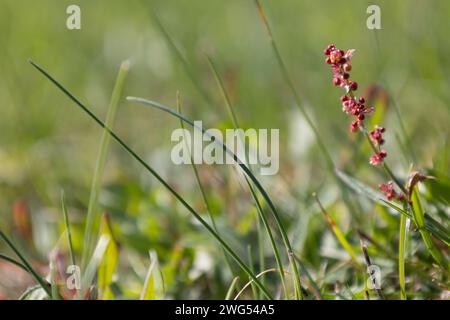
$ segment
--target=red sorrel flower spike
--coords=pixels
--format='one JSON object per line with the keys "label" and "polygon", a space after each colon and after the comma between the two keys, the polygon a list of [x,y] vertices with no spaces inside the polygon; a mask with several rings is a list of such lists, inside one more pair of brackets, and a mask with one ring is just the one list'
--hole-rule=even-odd
{"label": "red sorrel flower spike", "polygon": [[[352,49],[345,51],[337,49],[332,43],[323,51],[326,56],[326,63],[331,65],[331,69],[333,76],[333,85],[341,87],[345,89],[345,95],[341,96],[340,100],[342,104],[342,111],[349,115],[354,117],[349,127],[351,132],[364,131],[364,123],[366,116],[374,111],[374,107],[369,107],[365,105],[366,101],[365,97],[357,97],[353,94],[358,88],[358,83],[350,79],[350,72],[352,68],[350,61],[355,50]],[[375,129],[370,131],[368,135],[371,143],[376,153],[370,157],[369,162],[372,165],[377,166],[381,165],[387,156],[387,152],[380,147],[385,143],[382,135],[386,130],[380,126],[376,126]],[[388,200],[396,199],[402,201],[406,200],[404,194],[399,194],[395,192],[392,181],[385,184],[380,184],[379,188],[386,196]]]}
{"label": "red sorrel flower spike", "polygon": [[327,64],[331,64],[331,68],[333,76],[333,85],[343,87],[346,91],[346,95],[341,97],[342,107],[342,111],[350,115],[355,116],[356,119],[351,122],[350,129],[351,132],[357,132],[359,129],[364,127],[365,114],[369,114],[373,111],[373,107],[367,107],[364,105],[365,101],[364,97],[356,98],[352,93],[357,90],[358,86],[357,82],[350,80],[350,72],[352,68],[349,62],[353,56],[354,50],[352,49],[345,51],[336,48],[333,44],[329,44],[323,53],[327,56],[326,61]]}

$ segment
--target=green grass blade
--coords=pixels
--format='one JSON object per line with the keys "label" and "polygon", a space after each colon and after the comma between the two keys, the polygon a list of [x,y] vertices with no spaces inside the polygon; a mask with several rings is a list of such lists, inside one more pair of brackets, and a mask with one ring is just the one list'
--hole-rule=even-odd
{"label": "green grass blade", "polygon": [[347,252],[355,265],[358,269],[361,269],[361,266],[352,247],[346,238],[343,233],[331,217],[327,212],[323,206],[316,193],[314,193],[313,196],[315,199],[330,228],[331,228],[338,241],[341,245]]}
{"label": "green grass blade", "polygon": [[399,244],[398,262],[399,274],[400,296],[401,300],[406,300],[405,279],[405,268],[406,238],[406,234],[407,217],[401,214],[400,221]]}
{"label": "green grass blade", "polygon": [[72,265],[76,265],[76,262],[74,254],[72,239],[70,224],[70,222],[65,201],[65,194],[63,190],[61,192],[61,204],[63,213],[64,221],[67,237],[69,247],[69,251],[71,263]]}
{"label": "green grass blade", "polygon": [[60,300],[60,298],[57,278],[58,274],[58,272],[56,264],[56,255],[51,253],[50,256],[49,260],[50,278],[50,283],[52,295],[52,299],[55,300]]}
{"label": "green grass blade", "polygon": [[267,298],[272,299],[271,295],[266,288],[261,283],[256,276],[231,248],[197,212],[185,201],[183,197],[176,192],[161,176],[140,157],[116,134],[108,127],[93,113],[63,86],[41,67],[30,61],[32,65],[50,81],[64,93],[80,108],[93,120],[101,127],[107,130],[111,137],[150,173],[187,209],[205,228],[234,259],[244,272],[252,278]]}
{"label": "green grass blade", "polygon": [[412,204],[411,208],[413,212],[414,217],[420,233],[428,251],[435,261],[441,266],[445,269],[448,269],[448,266],[444,258],[433,242],[429,233],[426,229],[424,212],[420,200],[417,185],[412,192]]}
{"label": "green grass blade", "polygon": [[25,265],[14,259],[5,255],[1,254],[0,255],[0,259],[4,260],[19,267],[28,273],[29,273],[29,271]]}
{"label": "green grass blade", "polygon": [[[262,222],[267,233],[274,253],[279,272],[282,285],[286,298],[288,298],[288,294],[287,287],[285,281],[285,277],[283,264],[281,260],[279,252],[276,244],[270,227],[261,205],[252,185],[251,184],[247,176],[244,176],[250,191],[256,207],[260,221]],[[208,63],[216,80],[218,86],[222,94],[229,115],[232,121],[234,128],[236,129],[240,128],[237,117],[234,111],[228,94],[224,86],[221,78],[211,58],[207,56]],[[264,245],[260,240],[259,247],[263,249]],[[262,258],[261,268],[264,270],[264,263]],[[242,136],[238,137],[242,140],[243,138]],[[261,235],[257,238],[261,239]],[[249,168],[250,172],[251,170],[250,166]],[[258,231],[261,231],[259,227]],[[300,285],[299,283],[296,285]]]}
{"label": "green grass blade", "polygon": [[[84,268],[88,258],[92,253],[92,246],[97,233],[96,229],[100,215],[96,210],[98,194],[99,194],[104,168],[106,161],[110,138],[109,132],[107,130],[103,130],[101,138],[94,171],[92,182],[87,214],[84,238],[84,244],[82,260],[82,267]],[[111,98],[105,123],[107,127],[112,128],[120,99],[124,87],[125,81],[129,68],[129,61],[125,61],[121,64]]]}
{"label": "green grass blade", "polygon": [[239,279],[239,277],[235,277],[231,283],[226,295],[225,300],[232,300],[233,298],[233,294],[237,287]]}
{"label": "green grass blade", "polygon": [[[190,152],[189,148],[187,148],[191,160],[191,164],[197,184],[199,187],[202,198],[205,205],[206,210],[211,221],[211,223],[215,231],[219,234],[215,219],[212,213],[210,203],[205,191],[202,183],[200,179],[197,167],[194,161]],[[233,277],[234,272],[233,268],[225,252],[222,247],[222,251],[225,263],[226,263],[230,271]],[[177,110],[181,115],[181,101],[178,93],[177,96]],[[180,126],[183,130],[183,135],[185,130],[184,122],[180,120]],[[187,137],[184,135],[184,141],[187,141]]]}
{"label": "green grass blade", "polygon": [[[250,243],[247,247],[248,262],[251,270],[254,272],[254,264],[252,250]],[[256,300],[258,300],[258,293],[256,285],[252,282],[251,285],[253,295],[253,299]],[[250,280],[251,282],[251,279]]]}
{"label": "green grass blade", "polygon": [[20,259],[23,265],[28,271],[35,279],[51,299],[52,297],[52,293],[51,289],[49,285],[34,269],[31,265],[20,252],[9,239],[0,229],[0,236],[4,241]]}

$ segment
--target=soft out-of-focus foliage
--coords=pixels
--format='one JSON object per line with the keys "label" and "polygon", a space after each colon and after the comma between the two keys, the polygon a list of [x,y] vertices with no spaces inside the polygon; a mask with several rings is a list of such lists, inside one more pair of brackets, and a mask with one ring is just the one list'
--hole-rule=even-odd
{"label": "soft out-of-focus foliage", "polygon": [[[26,61],[30,58],[44,66],[104,120],[120,62],[129,58],[131,65],[123,95],[139,95],[175,107],[176,92],[180,91],[183,98],[183,113],[192,119],[203,120],[206,127],[231,128],[232,124],[204,54],[213,56],[243,128],[280,128],[280,171],[278,175],[261,179],[280,211],[297,255],[327,298],[365,298],[363,273],[355,271],[348,253],[334,236],[311,194],[317,192],[325,208],[363,263],[359,240],[362,233],[373,262],[381,267],[386,297],[398,298],[397,253],[399,214],[355,192],[350,191],[350,202],[343,199],[306,123],[296,109],[288,87],[281,76],[253,1],[169,1],[159,0],[102,1],[78,0],[82,13],[82,30],[70,31],[65,28],[66,9],[73,1],[24,1],[1,0],[0,8],[0,228],[8,234],[41,274],[48,274],[49,255],[64,230],[59,198],[61,189],[65,191],[75,253],[81,259],[86,214],[97,152],[102,132],[63,95],[39,75]],[[366,29],[367,1],[305,1],[262,1],[278,44],[296,86],[309,101],[311,114],[338,168],[376,189],[381,174],[369,168],[367,161],[369,150],[363,141],[348,134],[346,117],[342,114],[338,99],[339,91],[331,87],[329,70],[323,62],[322,50],[329,43],[356,50],[352,73],[362,89],[371,87],[377,112],[373,118],[385,124],[391,165],[400,177],[406,177],[410,164],[437,178],[419,185],[425,212],[448,230],[450,193],[449,123],[450,119],[450,45],[448,39],[449,1],[371,1],[382,8],[382,30],[374,31]],[[98,262],[102,271],[98,274],[99,298],[139,298],[146,282],[148,290],[145,297],[162,297],[161,289],[154,289],[156,276],[149,276],[149,251],[157,253],[159,284],[166,298],[224,298],[234,277],[240,275],[239,289],[249,280],[238,271],[231,275],[218,245],[167,192],[115,143],[111,143],[98,202],[98,213],[108,212],[109,221],[94,235],[107,234],[110,242]],[[174,166],[170,160],[170,132],[180,125],[177,120],[157,111],[133,106],[121,99],[113,128],[136,150],[209,221],[191,166]],[[202,166],[197,167],[220,233],[246,262],[248,245],[252,248],[255,273],[263,272],[257,250],[258,238],[254,203],[244,181],[231,166]],[[431,273],[431,260],[417,230],[411,230],[406,255],[407,297],[440,298],[449,290],[448,278]],[[0,298],[18,298],[26,288],[35,284],[32,276],[0,259]],[[194,84],[180,61],[173,53],[153,18],[157,16],[187,63]],[[277,267],[268,240],[264,237],[265,269]],[[279,283],[276,272],[269,272],[263,277],[271,291],[277,292]],[[437,246],[448,256],[448,248],[436,239]],[[13,256],[4,244],[0,242],[0,252]],[[64,265],[70,264],[67,247],[64,252]],[[395,108],[403,120],[404,130],[400,126]],[[288,262],[278,238],[286,267]],[[242,296],[253,297],[250,288]]]}

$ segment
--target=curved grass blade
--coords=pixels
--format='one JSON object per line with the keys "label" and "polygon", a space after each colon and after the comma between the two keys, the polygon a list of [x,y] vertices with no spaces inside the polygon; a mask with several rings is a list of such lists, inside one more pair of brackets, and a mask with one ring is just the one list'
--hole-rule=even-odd
{"label": "curved grass blade", "polygon": [[36,291],[41,289],[41,287],[40,285],[36,285],[31,287],[30,287],[25,290],[18,299],[19,300],[27,300],[28,297]]}
{"label": "curved grass blade", "polygon": [[[253,200],[254,200],[259,217],[263,224],[266,231],[268,235],[279,271],[280,277],[285,295],[286,299],[288,297],[288,293],[287,288],[285,281],[285,277],[283,265],[280,256],[278,249],[276,244],[270,227],[259,200],[247,176],[244,176],[246,182],[250,190]],[[206,56],[219,88],[221,92],[225,102],[226,107],[235,129],[240,128],[237,117],[234,111],[229,97],[227,91],[226,91],[221,78],[212,60],[209,56]],[[262,258],[261,263],[261,267],[264,271],[264,261]],[[263,243],[259,243],[260,251],[263,247]],[[242,136],[238,137],[242,140]],[[298,287],[301,283],[297,283]],[[263,253],[259,255],[263,256]],[[249,168],[250,172],[252,170]]]}
{"label": "curved grass blade", "polygon": [[443,256],[434,244],[428,231],[425,227],[425,215],[420,200],[418,192],[418,188],[419,187],[415,186],[412,192],[412,196],[411,198],[412,202],[412,206],[411,206],[416,223],[419,229],[419,231],[422,237],[428,251],[433,258],[439,265],[445,269],[448,269],[449,267]]}
{"label": "curved grass blade", "polygon": [[19,267],[28,273],[29,271],[25,265],[14,259],[5,255],[1,254],[0,255],[0,259],[2,259],[6,261]]}
{"label": "curved grass blade", "polygon": [[19,258],[21,261],[23,265],[28,271],[35,279],[50,298],[52,298],[52,294],[51,289],[49,285],[34,269],[31,265],[20,252],[9,239],[0,229],[0,236],[4,241],[13,251]]}
{"label": "curved grass blade", "polygon": [[237,287],[238,281],[239,281],[239,277],[235,277],[232,282],[228,290],[226,295],[225,300],[232,300],[232,296],[234,291]]}
{"label": "curved grass blade", "polygon": [[72,241],[71,229],[70,228],[70,223],[66,206],[65,201],[65,194],[63,190],[61,190],[61,203],[63,214],[65,226],[66,230],[69,249],[70,258],[72,265],[76,265]]}
{"label": "curved grass blade", "polygon": [[[232,157],[246,175],[254,184],[265,200],[272,212],[279,230],[280,230],[283,241],[288,251],[288,257],[291,257],[293,251],[286,232],[282,223],[279,215],[275,207],[268,194],[247,166],[240,160],[236,154],[232,151],[223,143],[217,139],[213,139],[210,133],[205,129],[198,126],[192,121],[168,107],[156,102],[142,98],[136,97],[127,97],[128,101],[140,103],[160,110],[170,114],[187,123],[194,128],[200,131],[212,141],[222,147],[225,153]],[[293,271],[299,278],[297,263],[293,263]],[[301,291],[298,287],[296,291],[300,298],[302,295]]]}
{"label": "curved grass blade", "polygon": [[253,274],[249,268],[239,257],[234,251],[194,209],[185,201],[183,197],[176,192],[159,174],[140,157],[114,132],[107,126],[93,113],[63,86],[42,68],[30,60],[30,62],[33,66],[65,94],[93,120],[101,127],[107,130],[110,135],[122,147],[151,174],[188,210],[206,229],[219,243],[233,258],[243,271],[252,278],[268,299],[273,299],[271,295],[266,288],[261,283],[254,273]]}
{"label": "curved grass blade", "polygon": [[[218,235],[219,234],[215,219],[212,213],[210,203],[205,191],[202,183],[200,179],[197,167],[190,152],[189,147],[187,148],[191,162],[191,164],[194,174],[196,180],[199,187],[202,198],[207,212],[211,221],[212,226]],[[226,263],[230,271],[233,277],[234,272],[233,268],[226,254],[222,247],[222,251],[225,263]],[[180,97],[178,92],[177,94],[177,110],[181,115],[181,102]],[[184,130],[185,129],[184,122],[180,120],[180,126],[183,130],[183,134],[185,133]],[[184,134],[184,141],[187,141],[187,138]]]}
{"label": "curved grass blade", "polygon": [[399,243],[398,264],[399,275],[400,295],[400,300],[407,300],[406,292],[405,265],[406,244],[407,228],[407,217],[401,214],[400,221]]}

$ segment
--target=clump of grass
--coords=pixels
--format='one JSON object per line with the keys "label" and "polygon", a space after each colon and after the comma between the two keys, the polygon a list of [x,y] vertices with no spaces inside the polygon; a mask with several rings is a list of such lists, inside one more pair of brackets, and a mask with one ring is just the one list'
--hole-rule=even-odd
{"label": "clump of grass", "polygon": [[[193,207],[189,205],[183,197],[173,188],[149,165],[126,143],[111,129],[103,122],[88,108],[78,99],[41,67],[31,61],[30,62],[33,66],[49,80],[65,94],[95,122],[102,128],[106,130],[111,137],[148,171],[152,175],[191,213],[233,258],[242,269],[255,283],[262,292],[266,298],[272,299],[272,296],[269,292],[262,284],[257,277],[220,235],[215,232],[213,228],[209,225]],[[158,105],[160,109],[168,111],[186,122],[186,118],[185,118],[174,111]],[[263,190],[258,181],[253,177],[257,183],[258,186]],[[97,246],[98,252],[104,246]],[[85,275],[86,279],[90,279],[90,276]],[[193,125],[193,123],[187,120],[188,123]],[[235,160],[239,159],[234,155]],[[248,169],[244,166],[248,174]],[[88,283],[87,281],[83,281],[83,283]],[[268,195],[264,192],[268,199]]]}

